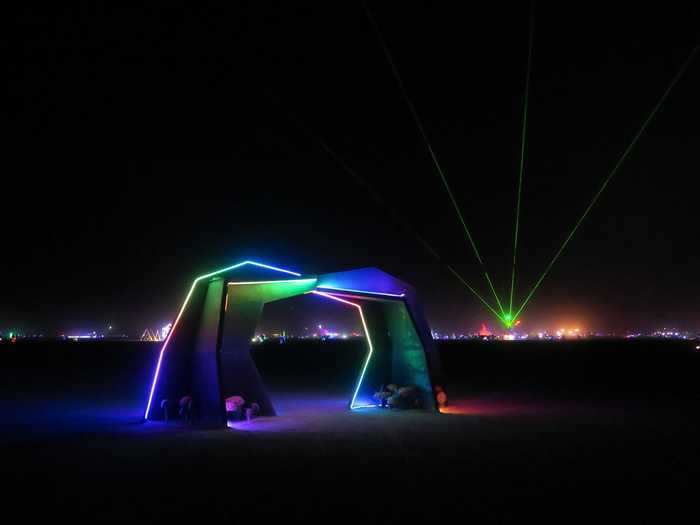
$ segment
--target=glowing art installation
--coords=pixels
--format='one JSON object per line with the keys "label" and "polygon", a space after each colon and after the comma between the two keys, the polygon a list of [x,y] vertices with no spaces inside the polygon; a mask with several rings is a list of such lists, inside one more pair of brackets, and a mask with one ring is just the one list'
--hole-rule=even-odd
{"label": "glowing art installation", "polygon": [[251,340],[266,303],[307,294],[311,294],[356,308],[360,318],[368,350],[349,404],[350,409],[375,407],[373,395],[378,386],[390,383],[416,386],[422,394],[422,408],[438,411],[432,384],[441,385],[439,361],[428,324],[411,286],[376,268],[368,268],[311,276],[252,261],[245,261],[195,278],[158,355],[152,382],[148,391],[144,419],[165,419],[165,410],[175,410],[176,401],[186,395],[192,396],[198,423],[205,426],[226,427],[225,398],[238,394],[259,404],[261,415],[274,415],[275,411],[250,353]]}

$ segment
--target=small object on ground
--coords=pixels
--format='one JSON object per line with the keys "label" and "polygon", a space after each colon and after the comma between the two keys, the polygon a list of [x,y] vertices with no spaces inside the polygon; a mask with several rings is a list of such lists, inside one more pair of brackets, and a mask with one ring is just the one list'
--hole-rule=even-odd
{"label": "small object on ground", "polygon": [[409,385],[398,388],[399,400],[399,404],[400,408],[416,408],[420,406],[420,391],[417,386],[413,385]]}
{"label": "small object on ground", "polygon": [[400,406],[400,400],[401,402],[400,396],[398,393],[394,394],[393,394],[386,399],[386,403],[389,408],[399,408]]}
{"label": "small object on ground", "polygon": [[244,397],[238,395],[234,395],[229,397],[225,399],[225,404],[227,419],[231,420],[236,421],[243,419],[244,412],[243,410],[245,403]]}
{"label": "small object on ground", "polygon": [[435,385],[434,388],[436,402],[438,403],[438,407],[441,408],[447,407],[448,401],[447,395],[442,386],[438,385]]}
{"label": "small object on ground", "polygon": [[182,419],[187,422],[192,422],[192,405],[193,401],[191,395],[186,395],[181,398],[179,402],[179,414]]}
{"label": "small object on ground", "polygon": [[245,409],[245,416],[247,421],[251,421],[255,416],[253,407],[249,407]]}
{"label": "small object on ground", "polygon": [[440,408],[444,408],[448,406],[447,396],[446,394],[443,390],[442,392],[438,392],[436,395],[436,400]]}
{"label": "small object on ground", "polygon": [[381,407],[387,407],[387,399],[393,394],[383,387],[372,396],[378,402]]}
{"label": "small object on ground", "polygon": [[399,396],[406,398],[410,397],[415,396],[416,392],[416,387],[414,386],[403,386],[398,389]]}
{"label": "small object on ground", "polygon": [[226,412],[232,412],[237,410],[241,408],[245,403],[245,401],[243,397],[236,395],[225,398]]}
{"label": "small object on ground", "polygon": [[373,396],[381,407],[396,408],[418,408],[422,405],[421,392],[420,388],[414,385],[409,385],[399,386],[395,384],[389,384],[380,388]]}

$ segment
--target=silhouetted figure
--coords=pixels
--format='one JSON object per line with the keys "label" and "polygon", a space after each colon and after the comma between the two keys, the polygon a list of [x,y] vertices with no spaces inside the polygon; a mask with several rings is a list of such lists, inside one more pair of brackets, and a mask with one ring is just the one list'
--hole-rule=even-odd
{"label": "silhouetted figure", "polygon": [[188,423],[192,423],[192,398],[189,394],[181,398],[179,402],[179,415],[181,419]]}

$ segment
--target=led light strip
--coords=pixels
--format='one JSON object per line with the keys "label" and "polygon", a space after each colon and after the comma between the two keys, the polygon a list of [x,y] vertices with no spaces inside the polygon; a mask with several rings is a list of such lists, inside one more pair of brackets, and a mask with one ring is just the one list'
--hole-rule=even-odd
{"label": "led light strip", "polygon": [[380,292],[376,292],[363,290],[340,288],[332,286],[319,286],[316,288],[327,290],[350,292],[372,295],[384,296],[400,298],[405,297],[405,293],[397,294],[388,293]]}
{"label": "led light strip", "polygon": [[340,298],[328,293],[317,291],[312,291],[311,293],[318,295],[343,303],[350,305],[358,309],[369,348],[368,354],[362,369],[360,377],[355,390],[350,404],[350,408],[353,409],[374,407],[377,406],[372,404],[366,405],[355,405],[356,398],[357,396],[373,352],[373,347],[369,331],[367,327],[362,308],[360,305]]}
{"label": "led light strip", "polygon": [[259,267],[299,277],[302,275],[296,272],[252,261],[247,260],[240,263],[197,277],[194,281],[166,339],[160,352],[145,412],[144,419],[147,420],[149,415],[153,397],[155,390],[164,354],[169,342],[173,335],[180,319],[182,316],[198,282],[221,273],[239,268],[248,264]]}
{"label": "led light strip", "polygon": [[236,282],[231,282],[227,283],[227,286],[240,285],[270,284],[281,283],[292,283],[296,284],[306,282],[311,282],[316,281],[316,278],[307,278],[305,279],[296,279],[280,280],[258,281]]}

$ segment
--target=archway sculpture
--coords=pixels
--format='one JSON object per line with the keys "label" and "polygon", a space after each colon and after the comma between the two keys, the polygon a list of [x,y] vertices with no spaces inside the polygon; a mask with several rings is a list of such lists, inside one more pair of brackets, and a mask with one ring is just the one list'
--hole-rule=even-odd
{"label": "archway sculpture", "polygon": [[439,360],[428,324],[413,288],[406,283],[376,268],[367,268],[317,275],[306,275],[253,261],[242,262],[201,276],[195,279],[160,351],[149,390],[144,419],[149,420],[164,418],[163,410],[154,408],[164,400],[175,400],[186,394],[193,397],[198,424],[205,426],[226,426],[225,398],[234,394],[258,403],[262,416],[276,414],[250,352],[251,340],[266,303],[310,293],[357,308],[365,335],[367,351],[349,406],[352,410],[376,406],[372,398],[376,386],[391,383],[416,386],[421,393],[422,408],[438,411],[433,386],[442,383]]}

